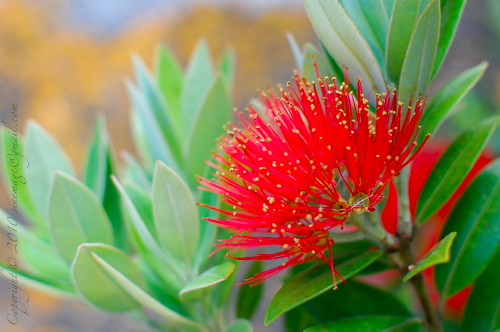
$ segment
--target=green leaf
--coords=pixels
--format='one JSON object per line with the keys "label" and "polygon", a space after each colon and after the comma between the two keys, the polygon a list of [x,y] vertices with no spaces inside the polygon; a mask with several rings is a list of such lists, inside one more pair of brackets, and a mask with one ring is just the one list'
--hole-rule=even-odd
{"label": "green leaf", "polygon": [[211,61],[210,53],[208,45],[205,40],[201,40],[198,44],[191,57],[186,73],[181,98],[181,114],[184,132],[187,133],[191,131],[197,117],[197,113],[200,109],[202,104],[209,92],[215,79],[215,73]]}
{"label": "green leaf", "polygon": [[409,318],[406,317],[394,316],[362,316],[358,317],[347,318],[338,320],[322,325],[309,328],[303,331],[306,332],[374,332],[381,331],[387,328],[400,324]]}
{"label": "green leaf", "polygon": [[152,192],[153,202],[153,217],[160,243],[161,246],[185,263],[186,268],[190,267],[195,255],[199,238],[200,221],[195,200],[191,192],[182,179],[169,168],[160,162],[157,162],[154,175]]}
{"label": "green leaf", "polygon": [[[18,251],[28,269],[33,271],[35,277],[39,277],[47,280],[62,287],[71,288],[69,269],[69,265],[59,254],[54,247],[38,237],[11,216],[4,211],[0,209],[0,225],[7,233],[12,232],[8,227],[17,229],[18,239],[18,245],[15,247]],[[8,244],[6,246],[12,249]]]}
{"label": "green leaf", "polygon": [[[2,174],[5,186],[10,199],[17,198],[17,205],[9,203],[11,209],[16,208],[16,212],[20,210],[25,217],[38,227],[45,233],[48,233],[48,227],[45,220],[38,212],[35,207],[27,188],[26,179],[26,168],[29,167],[29,161],[23,157],[25,154],[25,147],[19,132],[10,131],[5,129],[1,129],[2,147]],[[16,190],[17,197],[12,196],[14,189]]]}
{"label": "green leaf", "polygon": [[[126,254],[113,247],[99,244],[85,244],[79,251],[77,258],[74,263],[74,280],[79,286],[79,290],[92,302],[103,309],[111,311],[124,311],[128,303],[131,308],[136,307],[133,304],[141,305],[151,310],[167,320],[170,325],[184,324],[194,327],[200,327],[198,324],[180,315],[176,312],[164,306],[145,291],[145,283],[139,268]],[[89,290],[88,279],[104,282],[98,286],[91,284]],[[97,289],[104,293],[96,294]],[[81,270],[85,267],[89,269],[85,271]],[[117,303],[123,300],[126,303]]]}
{"label": "green leaf", "polygon": [[179,160],[171,149],[172,144],[178,145],[175,140],[169,144],[163,135],[160,124],[155,117],[151,108],[147,100],[141,92],[131,81],[127,81],[127,86],[133,107],[133,112],[138,115],[133,115],[133,120],[137,119],[137,124],[133,123],[133,128],[138,127],[135,129],[136,133],[136,144],[138,145],[138,149],[144,149],[150,152],[148,153],[143,153],[143,155],[148,162],[155,162],[156,160],[160,160],[170,165],[171,167],[181,169],[178,164]]}
{"label": "green leaf", "polygon": [[150,193],[132,183],[126,182],[123,186],[127,195],[131,200],[142,220],[155,240],[158,242],[158,237],[153,219],[153,208],[152,199]]}
{"label": "green leaf", "polygon": [[[236,308],[237,317],[241,317],[246,318],[250,320],[258,307],[263,291],[263,283],[260,283],[253,286],[247,285],[241,285],[239,290]],[[245,279],[247,279],[253,276],[262,271],[263,265],[263,261],[254,261],[246,274]]]}
{"label": "green leaf", "polygon": [[201,106],[200,110],[193,114],[191,130],[187,134],[187,144],[184,155],[185,156],[188,180],[194,186],[197,182],[194,176],[199,175],[204,176],[208,167],[204,161],[211,157],[210,151],[214,149],[216,145],[216,139],[224,133],[223,126],[231,119],[231,103],[227,88],[222,77],[218,78],[211,87],[208,96]]}
{"label": "green leaf", "polygon": [[495,252],[500,238],[500,211],[497,206],[500,201],[500,159],[497,159],[480,174],[468,188],[454,209],[444,229],[445,234],[452,231],[458,233],[457,237],[451,251],[451,258],[450,263],[436,267],[436,284],[444,295],[452,295],[459,291],[477,278]]}
{"label": "green leaf", "polygon": [[478,278],[468,301],[464,316],[460,328],[460,332],[477,331],[493,331],[500,328],[499,310],[500,308],[500,283],[496,282],[500,279],[500,269],[498,268],[500,263],[500,250],[497,249],[496,255],[489,261],[488,265]]}
{"label": "green leaf", "polygon": [[350,19],[352,19],[358,29],[371,48],[380,66],[385,67],[384,59],[385,47],[388,31],[390,17],[387,13],[384,2],[381,0],[339,0]]}
{"label": "green leaf", "polygon": [[[178,141],[180,128],[176,125],[172,115],[155,81],[142,62],[137,56],[133,58],[135,74],[139,84],[139,88],[144,99],[146,109],[144,112],[149,111],[152,118],[157,125],[169,149],[170,158],[177,162],[180,160],[181,156],[180,146]],[[144,130],[149,130],[149,127],[145,126]]]}
{"label": "green leaf", "polygon": [[26,142],[26,157],[29,161],[30,165],[25,171],[27,184],[28,189],[34,204],[39,214],[46,218],[48,198],[54,171],[59,170],[69,175],[74,175],[72,166],[68,158],[58,144],[47,132],[34,122],[29,121]]}
{"label": "green leaf", "polygon": [[[325,323],[342,318],[369,315],[397,315],[411,317],[411,314],[404,304],[391,294],[366,284],[352,280],[350,280],[346,287],[342,287],[335,291],[328,291],[293,310],[301,309],[306,311],[312,316],[316,318],[319,323]],[[358,305],[363,302],[362,306]]]}
{"label": "green leaf", "polygon": [[411,96],[417,97],[420,94],[424,95],[431,77],[436,51],[436,47],[439,38],[440,14],[439,0],[432,0],[422,13],[418,20],[414,31],[411,37],[401,71],[399,83],[399,98],[403,103],[407,104]]}
{"label": "green leaf", "polygon": [[[200,237],[194,260],[194,274],[196,275],[203,264],[207,261],[208,257],[215,249],[214,243],[216,242],[217,233],[219,228],[209,221],[202,219],[200,222]],[[203,204],[216,208],[220,208],[221,200],[219,195],[205,190],[199,190],[200,197],[199,195],[198,201]],[[198,206],[199,215],[205,218],[213,218],[217,217],[217,212],[202,206]]]}
{"label": "green leaf", "polygon": [[252,324],[248,320],[240,318],[232,322],[229,327],[224,331],[227,332],[252,332],[253,330]]}
{"label": "green leaf", "polygon": [[180,262],[168,252],[163,252],[139,214],[133,203],[117,179],[113,176],[113,181],[120,194],[123,206],[123,210],[130,229],[131,241],[135,243],[138,251],[143,259],[148,262],[152,269],[159,275],[174,289],[180,290],[186,277],[185,273],[180,268]]}
{"label": "green leaf", "polygon": [[125,169],[125,178],[132,183],[136,185],[142,189],[149,192],[151,188],[151,181],[148,177],[143,168],[135,159],[135,158],[125,151],[122,156],[126,164]]}
{"label": "green leaf", "polygon": [[453,194],[465,178],[481,154],[498,123],[498,118],[493,118],[484,121],[473,128],[461,134],[447,149],[437,162],[426,181],[419,197],[416,209],[416,221],[420,224],[427,220],[442,207]]}
{"label": "green leaf", "polygon": [[[305,302],[318,296],[334,287],[331,269],[328,265],[323,264],[319,264],[305,270],[288,280],[280,289],[272,300],[265,317],[265,324],[267,325],[273,321],[283,313],[292,309]],[[379,258],[383,254],[379,251],[370,251],[353,258],[336,266],[337,272],[346,280],[356,274]]]}
{"label": "green leaf", "polygon": [[77,180],[60,172],[56,171],[49,201],[49,217],[53,242],[60,254],[69,264],[73,259],[79,245],[86,242],[98,242],[108,244],[113,244],[113,235],[110,222],[102,206],[91,190]]}
{"label": "green leaf", "polygon": [[180,128],[181,124],[181,103],[180,98],[183,85],[183,74],[182,69],[178,61],[172,52],[166,46],[161,46],[157,52],[155,67],[155,71],[156,81],[169,110],[176,127]]}
{"label": "green leaf", "polygon": [[321,55],[311,43],[307,43],[304,48],[303,62],[301,67],[301,71],[302,77],[309,81],[309,82],[313,81],[317,82],[318,78],[314,64],[316,62],[318,66],[319,72],[322,77],[327,76],[335,76],[329,64],[323,55]]}
{"label": "green leaf", "polygon": [[132,282],[140,287],[145,287],[145,282],[140,270],[136,264],[123,252],[111,246],[100,244],[82,244],[79,248],[71,268],[73,281],[79,292],[90,302],[100,308],[108,311],[119,312],[140,308],[140,304],[132,297],[128,293],[126,289],[115,280],[103,268],[101,261],[106,262]]}
{"label": "green leaf", "polygon": [[228,262],[215,266],[204,272],[200,275],[193,279],[179,292],[179,296],[184,299],[191,301],[200,299],[206,290],[210,287],[212,287],[219,283],[225,281],[233,272],[236,266],[231,262]]}
{"label": "green leaf", "polygon": [[450,259],[450,251],[453,241],[457,234],[456,232],[452,232],[445,237],[430,250],[420,261],[413,265],[412,269],[403,277],[403,282],[407,281],[418,273],[432,266],[439,264],[447,263]]}
{"label": "green leaf", "polygon": [[422,332],[426,331],[424,329],[422,320],[418,318],[413,318],[405,321],[401,323],[385,329],[381,332]]}
{"label": "green leaf", "polygon": [[[385,56],[385,60],[387,73],[390,80],[395,83],[399,82],[401,73],[410,43],[411,38],[415,27],[421,12],[420,7],[421,0],[395,0],[389,25],[389,31],[387,37]],[[429,0],[422,0],[424,4],[428,4]]]}
{"label": "green leaf", "polygon": [[337,0],[310,0],[305,2],[306,10],[316,32],[319,38],[325,47],[338,64],[349,68],[350,77],[354,78],[358,76],[364,78],[363,83],[363,87],[365,91],[371,91],[373,87],[377,91],[386,91],[386,86],[382,72],[372,51],[369,46],[356,27]]}
{"label": "green leaf", "polygon": [[441,16],[440,39],[437,48],[436,59],[433,71],[433,76],[438,72],[443,62],[450,47],[455,34],[467,1],[465,0],[441,0]]}
{"label": "green leaf", "polygon": [[459,104],[462,99],[477,83],[483,75],[487,67],[487,62],[482,62],[482,63],[465,71],[446,84],[433,98],[428,105],[421,120],[421,124],[422,128],[416,143],[421,144],[424,139],[426,134],[435,132],[452,109]]}
{"label": "green leaf", "polygon": [[107,175],[107,161],[108,139],[104,117],[99,117],[95,125],[92,139],[87,154],[87,160],[85,164],[84,181],[85,185],[94,192],[99,201],[103,201]]}
{"label": "green leaf", "polygon": [[234,50],[226,50],[222,59],[219,64],[219,69],[222,77],[227,87],[229,92],[232,92],[234,85],[235,76],[236,70],[236,56]]}

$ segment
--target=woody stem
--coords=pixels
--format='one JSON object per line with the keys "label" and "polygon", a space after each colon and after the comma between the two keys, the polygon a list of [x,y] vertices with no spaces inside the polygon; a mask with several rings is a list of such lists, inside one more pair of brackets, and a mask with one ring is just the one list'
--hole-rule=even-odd
{"label": "woody stem", "polygon": [[[442,332],[443,330],[442,323],[432,303],[427,289],[424,283],[422,274],[418,273],[410,279],[410,281],[414,289],[424,313],[427,327],[430,332]],[[407,239],[401,239],[398,250],[397,255],[401,265],[400,267],[405,274],[408,272],[408,267],[414,264],[414,260],[410,248],[410,241]]]}

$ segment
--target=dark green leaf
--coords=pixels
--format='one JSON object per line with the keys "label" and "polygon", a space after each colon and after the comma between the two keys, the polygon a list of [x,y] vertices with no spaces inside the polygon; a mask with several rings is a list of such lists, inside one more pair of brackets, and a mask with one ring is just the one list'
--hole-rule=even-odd
{"label": "dark green leaf", "polygon": [[454,209],[443,231],[446,234],[453,231],[458,233],[452,249],[450,263],[436,267],[436,284],[445,296],[454,294],[475,280],[495,253],[500,237],[500,212],[498,208],[500,200],[500,159],[497,159],[476,178],[466,191]]}
{"label": "dark green leaf", "polygon": [[172,52],[167,48],[162,46],[158,49],[155,68],[156,81],[170,112],[175,123],[175,126],[180,128],[181,124],[181,103],[180,98],[183,85],[183,77],[182,68]]}
{"label": "dark green leaf", "polygon": [[457,232],[452,232],[445,237],[437,244],[418,262],[414,264],[409,272],[403,277],[403,282],[409,281],[408,280],[418,273],[432,266],[439,264],[447,263],[450,259],[450,251],[453,241],[456,236]]}
{"label": "dark green leaf", "polygon": [[[395,0],[389,25],[389,30],[387,40],[385,56],[386,68],[389,79],[395,83],[399,82],[401,73],[406,56],[415,27],[421,12],[420,9],[421,0]],[[421,1],[425,4],[429,2],[428,0]]]}
{"label": "dark green leaf", "polygon": [[311,22],[319,38],[338,65],[345,66],[349,68],[350,77],[354,78],[358,76],[364,78],[363,87],[365,91],[371,91],[373,87],[377,91],[386,91],[386,85],[382,72],[372,51],[367,43],[356,27],[337,0],[310,0],[305,2],[307,12]]}
{"label": "dark green leaf", "polygon": [[436,60],[434,65],[433,76],[437,73],[450,47],[459,23],[465,6],[467,1],[465,0],[440,0],[441,4],[441,20],[440,37],[437,49]]}
{"label": "dark green leaf", "polygon": [[460,135],[447,149],[436,163],[423,188],[419,197],[416,210],[416,219],[417,223],[422,223],[427,220],[443,206],[462,182],[473,166],[488,142],[498,123],[498,118],[493,118],[485,121]]}
{"label": "dark green leaf", "polygon": [[[262,295],[263,289],[263,284],[261,283],[253,286],[247,285],[241,285],[239,290],[237,304],[236,309],[237,317],[241,317],[251,319],[253,315],[258,307]],[[254,261],[246,274],[245,279],[247,279],[262,271],[263,265],[263,261]]]}
{"label": "dark green leaf", "polygon": [[[334,287],[332,273],[329,267],[324,264],[319,264],[309,268],[293,277],[284,284],[272,300],[266,314],[265,323],[267,325],[285,312],[292,309],[305,302],[318,296]],[[379,258],[383,254],[379,251],[375,250],[364,253],[336,266],[337,272],[346,280],[356,274]]]}
{"label": "dark green leaf", "polygon": [[225,281],[233,272],[235,268],[235,264],[231,262],[227,262],[220,265],[216,265],[190,281],[179,293],[180,297],[186,300],[197,300],[201,298],[204,293],[208,288],[212,287],[221,282]]}
{"label": "dark green leaf", "polygon": [[125,169],[125,178],[138,187],[149,192],[151,188],[151,181],[141,165],[135,160],[135,158],[126,152],[122,156],[126,164]]}
{"label": "dark green leaf", "polygon": [[417,97],[420,94],[424,95],[430,80],[436,52],[436,46],[439,38],[440,14],[439,0],[432,0],[420,16],[411,37],[401,71],[399,83],[399,98],[403,103],[407,104],[411,96]]}
{"label": "dark green leaf", "polygon": [[387,13],[384,2],[381,0],[339,0],[350,19],[354,22],[361,34],[368,43],[377,59],[380,66],[385,68],[384,55],[390,17]]}
{"label": "dark green leaf", "polygon": [[110,222],[102,206],[97,198],[92,191],[79,181],[56,170],[53,184],[50,195],[48,211],[53,242],[61,255],[68,263],[72,262],[75,254],[79,245],[86,242],[97,242],[107,244],[113,244],[113,235]]}
{"label": "dark green leaf", "polygon": [[465,71],[446,84],[433,98],[425,109],[424,114],[421,120],[421,124],[422,128],[416,143],[421,144],[428,133],[434,134],[449,113],[476,84],[480,80],[486,69],[487,65],[486,61],[482,63]]}
{"label": "dark green leaf", "polygon": [[377,332],[396,325],[400,324],[409,318],[405,317],[395,316],[361,316],[357,317],[347,318],[338,320],[322,325],[309,328],[303,332]]}
{"label": "dark green leaf", "polygon": [[225,82],[229,92],[232,92],[234,84],[236,68],[236,56],[234,50],[227,50],[224,55],[219,64],[219,69]]}
{"label": "dark green leaf", "polygon": [[[325,293],[305,303],[300,307],[305,310],[314,317],[321,323],[325,323],[342,318],[367,315],[397,315],[410,317],[412,315],[405,306],[394,295],[365,284],[351,280],[347,283],[346,287],[340,287],[336,292],[330,291]],[[362,306],[358,305],[363,302]]]}
{"label": "dark green leaf", "polygon": [[500,318],[499,314],[500,306],[500,283],[497,281],[500,280],[500,251],[499,249],[489,262],[486,268],[477,279],[475,285],[468,301],[464,316],[460,328],[460,332],[479,331],[493,331],[500,328]]}
{"label": "dark green leaf", "polygon": [[132,202],[144,223],[156,241],[158,241],[158,237],[153,219],[153,208],[152,199],[150,193],[135,185],[131,183],[125,182],[123,188],[124,186],[125,191]]}

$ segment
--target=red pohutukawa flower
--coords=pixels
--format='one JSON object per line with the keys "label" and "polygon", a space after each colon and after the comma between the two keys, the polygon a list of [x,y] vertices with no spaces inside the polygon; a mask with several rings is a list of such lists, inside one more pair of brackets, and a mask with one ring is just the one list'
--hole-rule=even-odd
{"label": "red pohutukawa flower", "polygon": [[238,113],[242,126],[231,125],[227,136],[220,138],[220,147],[227,157],[214,153],[219,164],[208,163],[217,170],[213,180],[200,179],[203,189],[220,194],[225,202],[233,206],[233,211],[225,211],[212,207],[208,207],[229,216],[227,219],[206,219],[222,227],[236,230],[237,234],[219,244],[220,248],[252,248],[274,246],[281,248],[274,253],[259,254],[249,257],[230,257],[241,260],[259,260],[288,259],[282,264],[248,279],[246,283],[259,283],[290,266],[308,261],[316,257],[323,259],[330,265],[334,281],[337,273],[332,262],[330,228],[344,224],[351,212],[373,211],[375,206],[383,197],[383,191],[390,179],[411,161],[418,151],[415,140],[424,102],[419,98],[414,109],[409,105],[405,117],[395,91],[376,96],[376,111],[372,114],[358,79],[357,94],[351,91],[347,82],[338,87],[335,79],[318,79],[319,84],[306,82],[296,73],[286,89],[280,88],[281,93],[262,94],[265,109],[261,115],[254,106],[249,106],[246,113]]}

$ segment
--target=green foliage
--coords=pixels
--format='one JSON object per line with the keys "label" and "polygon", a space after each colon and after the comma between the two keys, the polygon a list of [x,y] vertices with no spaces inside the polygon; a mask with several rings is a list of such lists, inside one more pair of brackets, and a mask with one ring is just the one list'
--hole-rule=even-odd
{"label": "green foliage", "polygon": [[450,251],[453,241],[456,236],[457,232],[452,232],[445,237],[437,244],[432,248],[428,252],[425,257],[424,257],[414,265],[410,271],[404,276],[403,281],[404,283],[417,274],[430,267],[439,264],[447,263],[450,259]]}
{"label": "green foliage", "polygon": [[384,331],[393,327],[398,326],[408,320],[408,318],[399,316],[361,316],[359,317],[347,318],[338,320],[330,323],[306,329],[304,332],[341,332],[364,331],[369,332]]}
{"label": "green foliage", "polygon": [[435,165],[422,190],[419,197],[416,210],[416,219],[418,223],[423,223],[428,219],[444,205],[465,178],[486,146],[498,123],[498,118],[493,118],[483,122],[460,135],[447,149]]}
{"label": "green foliage", "polygon": [[215,266],[204,272],[192,280],[179,292],[179,296],[185,300],[191,300],[200,299],[203,295],[207,288],[212,287],[221,282],[226,280],[233,272],[235,268],[235,264],[231,262],[228,262]]}
{"label": "green foliage", "polygon": [[450,263],[436,267],[436,283],[443,296],[453,295],[475,280],[484,269],[495,253],[500,235],[500,225],[498,221],[500,217],[500,212],[498,208],[498,203],[500,199],[500,160],[497,159],[476,178],[466,191],[456,206],[443,230],[444,234],[454,231],[458,234],[452,247]]}
{"label": "green foliage", "polygon": [[[244,318],[251,319],[259,305],[259,302],[262,296],[264,285],[263,287],[263,283],[258,283],[260,284],[250,286],[248,285],[241,285],[239,290],[237,304],[236,308],[238,317],[242,317]],[[262,272],[263,265],[263,261],[254,261],[246,274],[245,280],[257,274],[258,273]]]}
{"label": "green foliage", "polygon": [[[265,323],[267,325],[284,313],[320,295],[334,287],[331,268],[325,264],[317,264],[305,270],[288,280],[280,289],[271,302],[266,314]],[[356,274],[379,258],[383,254],[379,251],[370,251],[353,258],[336,266],[337,272],[346,280]],[[338,286],[342,287],[340,283]]]}

